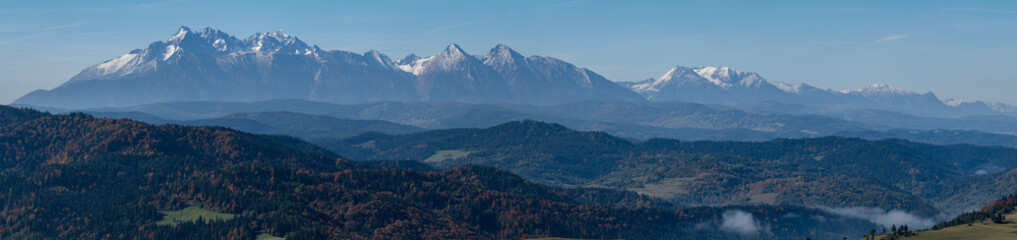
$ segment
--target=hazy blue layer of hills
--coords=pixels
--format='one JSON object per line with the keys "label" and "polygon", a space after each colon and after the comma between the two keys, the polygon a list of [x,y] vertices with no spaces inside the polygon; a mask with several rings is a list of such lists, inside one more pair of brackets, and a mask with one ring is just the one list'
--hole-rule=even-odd
{"label": "hazy blue layer of hills", "polygon": [[104,118],[126,118],[153,124],[173,124],[193,126],[220,126],[257,134],[288,135],[310,140],[317,139],[327,139],[348,137],[367,132],[375,132],[391,134],[399,134],[425,131],[421,128],[378,120],[361,120],[339,119],[334,117],[286,112],[235,113],[216,118],[193,120],[171,120],[137,112],[88,112],[94,116]]}
{"label": "hazy blue layer of hills", "polygon": [[[986,146],[1017,146],[1017,136],[994,133],[1017,127],[1017,119],[1000,116],[995,118],[939,119],[900,114],[874,115],[858,121],[850,121],[828,116],[791,114],[768,112],[751,112],[730,108],[687,103],[584,102],[559,105],[542,106],[499,104],[392,102],[346,105],[296,100],[275,100],[247,103],[207,102],[185,102],[152,104],[133,107],[86,110],[90,114],[106,117],[128,118],[156,124],[166,123],[225,126],[258,133],[286,134],[309,139],[331,134],[349,136],[371,130],[389,133],[400,133],[411,128],[429,129],[483,127],[494,126],[508,121],[529,119],[559,123],[572,129],[600,131],[631,139],[670,138],[685,140],[720,140],[761,141],[791,137],[796,138],[834,135],[878,139],[897,138],[936,144],[954,144],[963,143]],[[236,113],[297,114],[290,119],[274,118],[308,126],[324,126],[341,120],[378,120],[404,125],[391,131],[350,127],[350,131],[336,132],[324,127],[316,129],[317,133],[298,130],[290,131],[252,125],[241,125],[242,121],[225,119],[246,115]],[[276,125],[282,123],[270,123],[271,118],[262,118],[261,124]],[[917,122],[911,125],[894,122]]]}

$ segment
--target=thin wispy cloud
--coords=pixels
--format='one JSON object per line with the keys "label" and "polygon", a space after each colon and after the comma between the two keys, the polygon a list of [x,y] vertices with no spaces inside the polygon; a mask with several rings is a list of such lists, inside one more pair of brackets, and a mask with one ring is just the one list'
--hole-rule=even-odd
{"label": "thin wispy cloud", "polygon": [[[489,18],[475,20],[448,25],[439,27],[424,31],[425,34],[431,34],[451,29],[472,25],[482,23],[501,18],[515,16],[536,11],[535,9],[528,9],[530,10],[515,11],[506,13],[502,16],[497,16]],[[584,4],[588,0],[575,0],[558,3],[546,7],[555,8],[566,8],[578,6]]]}
{"label": "thin wispy cloud", "polygon": [[0,41],[0,46],[8,45],[9,44],[18,42],[25,41],[42,37],[54,34],[52,33],[40,33],[38,34],[27,35],[23,36],[17,37],[3,41]]}
{"label": "thin wispy cloud", "polygon": [[947,11],[961,12],[984,13],[1008,14],[1017,14],[1017,10],[1008,10],[990,9],[974,7],[970,7],[972,8],[951,8],[943,9]]}
{"label": "thin wispy cloud", "polygon": [[858,12],[871,11],[871,9],[863,8],[773,8],[767,9],[727,9],[730,11],[756,12]]}
{"label": "thin wispy cloud", "polygon": [[0,9],[0,13],[14,13],[29,14],[52,13],[93,13],[104,12],[127,11],[149,10],[156,9],[163,9],[168,6],[176,4],[180,1],[173,0],[175,1],[158,2],[142,3],[138,4],[118,5],[98,7],[80,8],[12,8]]}
{"label": "thin wispy cloud", "polygon": [[52,26],[45,27],[37,29],[38,31],[45,32],[55,31],[68,28],[71,28],[88,24],[93,22],[95,21],[79,21],[81,22],[77,22],[68,24]]}
{"label": "thin wispy cloud", "polygon": [[894,35],[888,36],[874,40],[878,43],[887,42],[901,40],[912,36],[912,34],[902,34],[900,35]]}
{"label": "thin wispy cloud", "polygon": [[25,41],[39,38],[55,34],[63,30],[72,28],[88,24],[95,21],[83,21],[66,24],[57,25],[38,28],[32,33],[0,41],[0,46],[7,45],[13,43]]}
{"label": "thin wispy cloud", "polygon": [[481,20],[476,20],[454,24],[439,27],[425,31],[423,32],[427,34],[432,34],[438,32],[460,27],[472,25],[485,22],[489,20],[490,19],[479,19]]}
{"label": "thin wispy cloud", "polygon": [[574,1],[569,1],[556,4],[553,5],[553,7],[571,7],[580,5],[585,3],[586,2],[588,1],[584,0],[572,0]]}

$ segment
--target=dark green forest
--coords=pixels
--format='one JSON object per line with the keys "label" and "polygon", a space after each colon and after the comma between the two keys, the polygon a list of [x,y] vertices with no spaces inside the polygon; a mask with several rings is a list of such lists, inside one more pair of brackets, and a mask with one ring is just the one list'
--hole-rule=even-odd
{"label": "dark green forest", "polygon": [[[251,135],[224,128],[169,125],[155,126],[127,120],[94,118],[85,114],[52,115],[24,109],[0,107],[0,197],[0,239],[253,239],[261,233],[293,239],[508,239],[526,235],[604,239],[712,239],[835,238],[873,227],[864,220],[841,217],[819,210],[794,206],[684,207],[651,197],[603,188],[558,188],[532,183],[511,173],[489,167],[470,165],[436,171],[416,162],[356,162],[289,137]],[[165,215],[159,211],[177,210],[196,205],[212,211],[236,215],[230,220],[200,220],[170,225],[157,224]],[[751,214],[761,228],[749,235],[720,230],[725,213],[737,209]]]}
{"label": "dark green forest", "polygon": [[962,214],[949,221],[944,222],[934,225],[931,229],[936,230],[949,227],[978,222],[991,221],[997,223],[1001,223],[1006,220],[1004,216],[1014,212],[1015,208],[1017,208],[1017,195],[1012,194],[1004,198],[997,200],[991,204],[986,206],[979,210]]}

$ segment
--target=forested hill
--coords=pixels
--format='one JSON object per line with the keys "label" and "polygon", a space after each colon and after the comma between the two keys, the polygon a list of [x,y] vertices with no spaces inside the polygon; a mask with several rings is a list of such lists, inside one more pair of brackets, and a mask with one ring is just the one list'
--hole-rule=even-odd
{"label": "forested hill", "polygon": [[[0,205],[0,239],[255,239],[258,235],[303,239],[507,239],[524,235],[608,239],[758,239],[819,237],[834,238],[872,227],[870,223],[817,210],[791,206],[730,208],[675,208],[646,197],[604,189],[555,189],[532,183],[507,172],[487,167],[469,166],[426,172],[379,168],[291,146],[307,146],[291,138],[275,138],[289,142],[285,145],[268,138],[225,129],[168,125],[154,126],[126,120],[100,119],[81,114],[52,115],[0,105]],[[725,230],[721,224],[732,212],[746,215],[759,227],[750,232]],[[205,218],[185,220],[181,214],[196,209],[206,212]],[[829,219],[825,224],[815,225],[813,218]]]}
{"label": "forested hill", "polygon": [[984,207],[980,210],[960,215],[952,220],[935,225],[932,229],[937,230],[949,227],[978,222],[984,222],[987,220],[999,223],[1004,223],[1007,219],[1003,216],[1013,214],[1017,206],[1017,195],[1012,194],[1004,198],[997,200],[990,205]]}
{"label": "forested hill", "polygon": [[1017,226],[1017,213],[1015,209],[1017,205],[1017,195],[1012,194],[995,201],[979,210],[962,214],[950,220],[933,225],[930,229],[917,229],[906,225],[902,226],[893,226],[886,232],[880,234],[874,229],[870,229],[869,233],[863,239],[895,240],[899,239],[920,240],[952,239],[1006,240],[1017,239],[1017,231],[1013,231]]}
{"label": "forested hill", "polygon": [[[726,204],[759,203],[881,207],[885,209],[904,209],[919,213],[931,214],[938,211],[952,211],[969,208],[998,197],[991,194],[972,196],[978,199],[962,199],[946,193],[962,188],[964,184],[1017,166],[1017,149],[963,145],[940,146],[896,140],[873,141],[854,138],[830,137],[803,139],[786,139],[763,142],[723,142],[701,141],[690,142],[665,139],[654,139],[637,143],[599,132],[584,132],[569,130],[559,125],[532,121],[516,121],[485,129],[452,129],[400,135],[370,133],[322,144],[326,148],[357,159],[399,159],[420,160],[442,167],[476,164],[499,167],[533,180],[552,184],[586,186],[608,186],[671,199],[684,204]],[[799,186],[793,189],[783,186]]]}

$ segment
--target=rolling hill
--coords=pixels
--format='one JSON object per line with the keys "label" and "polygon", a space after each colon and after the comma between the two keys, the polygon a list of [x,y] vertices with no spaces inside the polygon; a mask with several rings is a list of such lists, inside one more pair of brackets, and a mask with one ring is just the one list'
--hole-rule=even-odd
{"label": "rolling hill", "polygon": [[[488,167],[466,166],[436,171],[414,171],[350,161],[332,154],[303,150],[298,140],[273,138],[243,133],[224,128],[171,125],[155,126],[129,120],[95,118],[84,114],[52,115],[0,105],[0,192],[0,228],[0,238],[27,239],[58,238],[206,239],[210,238],[249,239],[273,237],[292,239],[392,239],[502,239],[527,235],[579,238],[676,239],[760,239],[845,236],[872,226],[869,222],[814,209],[792,206],[678,207],[644,196],[604,189],[558,189],[535,184],[507,172]],[[754,222],[747,231],[725,229],[724,221]],[[186,211],[211,219],[183,216]],[[816,225],[812,219],[822,218],[826,224]]]}
{"label": "rolling hill", "polygon": [[[971,201],[954,198],[963,192],[961,184],[1004,174],[1003,170],[1017,166],[1017,150],[1009,148],[978,147],[969,145],[939,146],[896,140],[871,141],[853,138],[830,137],[809,139],[790,139],[761,142],[688,142],[664,139],[656,139],[635,143],[600,132],[577,132],[559,125],[530,121],[517,121],[485,129],[453,129],[401,135],[367,134],[320,144],[336,152],[359,159],[399,159],[422,160],[439,167],[447,167],[476,164],[501,168],[535,181],[557,185],[584,186],[604,186],[668,198],[682,205],[753,203],[880,207],[886,209],[903,209],[927,215],[943,212],[956,212],[975,206]],[[969,200],[985,200],[999,197],[989,192]]]}
{"label": "rolling hill", "polygon": [[936,240],[957,239],[974,239],[995,240],[1012,239],[1017,238],[1017,231],[1013,231],[1017,226],[1017,212],[1014,211],[1017,206],[1017,195],[1010,195],[1004,198],[997,200],[990,205],[984,207],[980,210],[959,215],[951,220],[934,225],[931,229],[921,230],[902,231],[885,233],[873,236],[878,239]]}

